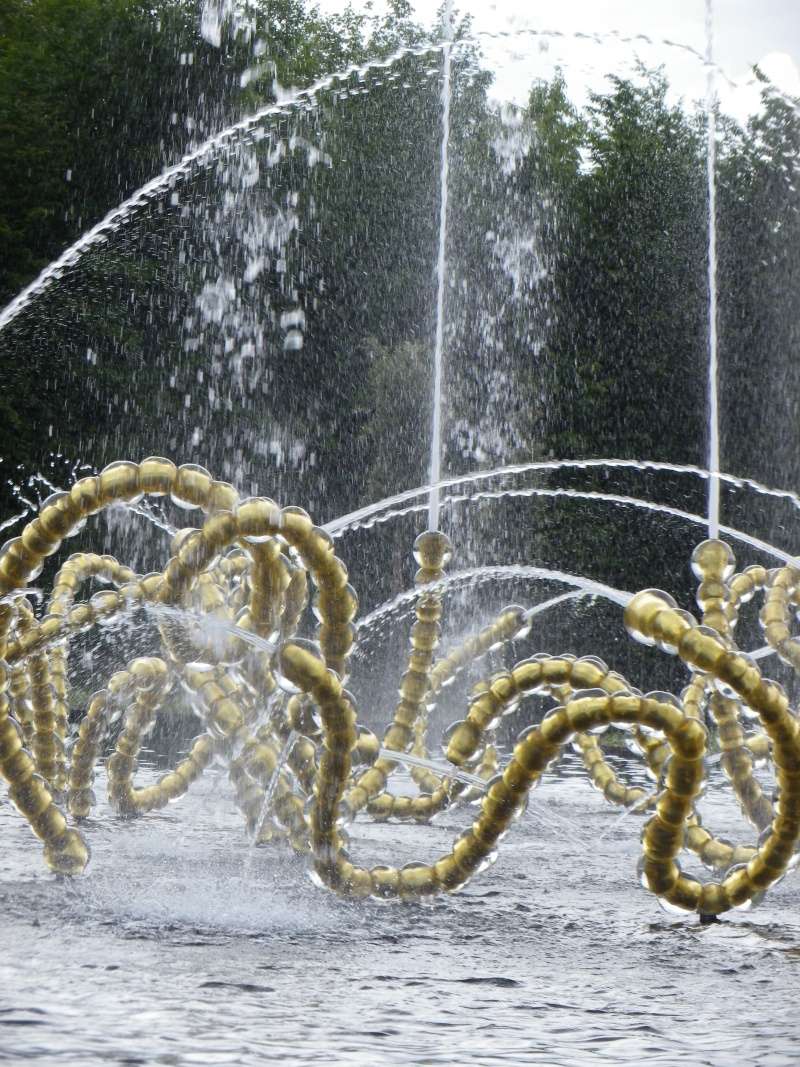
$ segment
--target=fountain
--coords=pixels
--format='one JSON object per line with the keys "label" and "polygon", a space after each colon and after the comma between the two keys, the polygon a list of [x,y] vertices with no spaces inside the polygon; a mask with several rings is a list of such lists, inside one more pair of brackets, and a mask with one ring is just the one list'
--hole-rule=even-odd
{"label": "fountain", "polygon": [[[12,1056],[62,1063],[163,1062],[499,1063],[790,1062],[798,1034],[785,1006],[794,996],[800,847],[800,587],[794,339],[797,199],[791,101],[767,87],[777,105],[740,151],[726,112],[725,33],[707,0],[705,34],[620,32],[534,21],[464,25],[448,1],[437,32],[386,46],[382,55],[275,98],[196,145],[94,225],[0,312],[0,358],[13,386],[27,372],[38,393],[33,416],[14,408],[25,468],[3,465],[0,565],[0,818],[4,1045]],[[525,68],[527,104],[489,106],[481,52]],[[227,1],[208,0],[204,40],[224,49]],[[690,119],[666,91],[674,77],[703,103]],[[579,110],[582,82],[597,93],[593,120]]]}
{"label": "fountain", "polygon": [[[394,716],[382,739],[358,724],[354,698],[345,688],[359,602],[329,534],[298,507],[281,508],[266,497],[243,498],[199,466],[152,457],[140,463],[117,462],[45,502],[41,512],[0,554],[5,643],[5,702],[0,765],[14,803],[44,844],[45,860],[56,874],[80,874],[89,859],[88,846],[55,802],[63,794],[69,814],[80,823],[93,811],[93,771],[113,722],[125,715],[108,766],[109,798],[119,817],[136,817],[182,797],[215,757],[225,760],[239,806],[256,844],[277,839],[312,857],[315,880],[344,896],[413,899],[458,889],[494,858],[498,842],[524,809],[527,794],[573,738],[593,782],[613,804],[640,806],[646,794],[617,780],[594,734],[613,725],[630,729],[660,786],[644,806],[655,810],[643,832],[642,880],[668,905],[707,917],[750,904],[800,860],[800,727],[781,686],[764,678],[755,660],[739,651],[732,638],[740,609],[757,591],[766,594],[761,617],[768,644],[792,667],[800,667],[800,641],[790,635],[791,608],[800,602],[800,571],[791,564],[769,572],[757,565],[736,574],[733,551],[720,539],[704,540],[692,555],[703,619],[699,623],[666,594],[651,589],[628,599],[624,620],[633,638],[679,655],[691,673],[680,699],[659,691],[644,695],[594,657],[534,655],[476,685],[466,718],[452,725],[443,741],[450,773],[428,761],[427,715],[439,692],[463,666],[521,635],[532,623],[529,613],[515,605],[437,662],[442,580],[453,549],[446,535],[430,529],[415,540],[417,570],[411,649]],[[165,571],[140,577],[112,557],[77,552],[60,568],[42,620],[36,620],[22,592],[41,572],[44,561],[91,516],[112,505],[136,503],[146,495],[204,511],[203,527],[177,533]],[[70,636],[110,620],[140,604],[157,612],[162,654],[133,659],[92,697],[67,759],[67,653]],[[424,823],[457,802],[470,784],[482,793],[479,818],[436,863],[363,868],[349,861],[347,827],[359,813]],[[703,829],[696,810],[706,771],[706,714],[717,729],[725,769],[750,821],[761,834],[758,846],[733,846]],[[133,777],[143,738],[182,685],[205,728],[184,759],[150,786],[136,788]],[[536,691],[554,698],[559,705],[523,732],[502,772],[489,739],[503,717]],[[386,789],[391,774],[409,751],[419,796],[396,796]],[[675,857],[686,847],[725,879],[703,883],[682,874]],[[765,796],[753,774],[753,756],[773,759],[781,794],[775,804]],[[296,638],[311,575],[316,588],[317,642]],[[95,575],[117,586],[75,604],[80,585]],[[742,717],[758,721],[761,730],[746,736]]]}
{"label": "fountain", "polygon": [[[404,48],[382,61],[325,78],[298,94],[288,94],[195,148],[95,226],[0,313],[0,342],[25,344],[62,284],[76,307],[75,271],[121,232],[140,259],[149,223],[159,213],[174,227],[182,263],[191,263],[202,240],[211,250],[189,298],[181,292],[164,323],[188,358],[170,370],[169,389],[186,390],[181,412],[192,410],[190,371],[208,392],[180,440],[166,399],[164,441],[218,457],[226,480],[216,480],[204,466],[157,457],[113,462],[53,493],[0,552],[0,642],[3,646],[0,765],[10,799],[43,844],[47,867],[65,877],[84,872],[98,802],[92,783],[104,763],[111,809],[126,823],[177,801],[212,767],[223,768],[253,846],[270,845],[305,857],[315,883],[347,899],[428,900],[463,888],[490,864],[534,789],[572,747],[593,787],[624,812],[646,813],[638,878],[669,910],[709,917],[753,907],[800,859],[800,729],[786,685],[800,668],[800,641],[791,634],[792,615],[800,608],[800,571],[790,545],[773,532],[796,518],[800,500],[790,489],[724,472],[721,459],[717,133],[711,7],[707,2],[706,105],[708,429],[705,456],[508,460],[513,417],[498,430],[495,468],[466,469],[447,434],[447,391],[448,310],[475,303],[452,231],[463,225],[450,182],[466,185],[464,157],[452,164],[454,89],[471,85],[465,66],[477,39],[456,39],[451,1],[444,11],[444,41]],[[315,168],[333,166],[324,137],[310,138],[321,112],[336,129],[337,106],[394,79],[409,61],[434,85],[439,128],[429,143],[439,207],[433,243],[430,223],[418,223],[436,256],[427,480],[382,486],[386,498],[331,515],[309,451],[286,420],[267,443],[253,424],[207,443],[205,422],[222,427],[236,389],[255,419],[254,389],[280,391],[279,374],[256,363],[268,347],[302,360],[322,286],[308,229],[316,207],[300,204],[297,156],[315,193]],[[559,539],[546,528],[549,504],[586,529],[601,516],[638,516],[646,562],[661,532],[682,544],[691,538],[699,618],[682,609],[665,591],[619,589],[619,565],[600,560],[596,577],[575,566],[549,563]],[[660,680],[646,693],[594,655],[590,638],[575,634],[584,654],[537,651],[506,662],[537,628],[579,625],[600,603],[639,644],[674,656],[686,678],[646,657],[629,663]],[[354,662],[384,621],[413,609],[406,664],[390,723],[364,725],[348,686]],[[427,826],[476,803],[476,818],[435,861],[366,867],[352,861],[348,845],[367,821]],[[87,634],[149,627],[148,648],[109,669],[71,725],[70,658]],[[699,807],[714,750],[756,838],[736,845],[704,828]],[[180,758],[146,785],[136,785],[137,761],[148,737],[178,707],[201,729]],[[242,443],[262,455],[297,454],[297,469],[276,488],[314,491],[325,522],[257,493],[257,465]],[[447,611],[516,583],[541,584],[546,596],[530,607],[502,606],[471,628],[460,620],[440,651]],[[138,557],[132,566],[83,544],[57,570],[47,561],[95,515],[104,541],[118,539]],[[511,408],[498,312],[483,323],[493,361],[488,406]],[[441,732],[442,758],[430,751],[446,689],[457,676],[469,680],[466,714]],[[653,793],[611,759],[600,736],[625,739],[658,786]],[[193,212],[180,199],[215,168],[226,195],[218,209]],[[509,113],[494,147],[510,175],[531,146],[514,142],[521,120]],[[757,595],[765,644],[735,634],[742,608]],[[169,556],[154,569],[154,541],[130,535],[136,516],[170,537]],[[398,548],[412,534],[417,570],[410,592],[399,579]],[[532,255],[548,219],[530,219],[514,255]],[[521,286],[517,261],[506,257],[510,294],[500,311],[512,317]],[[53,588],[37,615],[30,590],[45,566]],[[543,529],[526,542],[513,537],[534,504]],[[247,287],[271,271],[268,308],[260,309]],[[690,854],[715,876],[706,881],[680,870],[679,854]],[[488,234],[496,259],[505,246],[510,215]],[[147,390],[140,414],[159,423],[158,389]],[[466,364],[453,392],[461,404],[477,371]],[[197,526],[175,527],[173,509],[201,511]],[[335,543],[352,539],[353,586]],[[757,561],[738,572],[730,542],[743,546]],[[777,794],[771,799],[754,770],[771,765]],[[80,309],[80,324],[100,334],[98,308]],[[392,791],[397,770],[409,770],[415,793]],[[119,287],[151,284],[129,264]],[[272,199],[248,198],[267,171]],[[541,718],[530,715],[532,696],[552,705]],[[359,619],[356,586],[367,593],[370,612]],[[522,730],[509,753],[502,750],[511,723]],[[92,581],[109,585],[83,601],[77,595]],[[496,454],[471,443],[466,461]],[[205,347],[214,354],[207,368],[191,361]],[[463,554],[464,570],[447,572],[453,553]],[[750,524],[742,502],[764,505]],[[333,199],[343,191],[320,181],[320,191]],[[695,508],[702,488],[708,488],[705,514]]]}

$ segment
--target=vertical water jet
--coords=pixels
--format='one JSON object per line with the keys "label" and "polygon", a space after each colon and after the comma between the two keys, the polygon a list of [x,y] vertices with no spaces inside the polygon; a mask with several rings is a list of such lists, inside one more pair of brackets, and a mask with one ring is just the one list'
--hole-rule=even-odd
{"label": "vertical water jet", "polygon": [[706,154],[708,199],[708,391],[708,458],[709,480],[708,503],[708,526],[709,538],[717,538],[719,534],[719,507],[720,485],[718,385],[718,333],[716,221],[716,108],[715,75],[713,60],[713,0],[706,0],[705,15],[707,81],[706,105],[707,125],[707,150]]}
{"label": "vertical water jet", "polygon": [[448,198],[452,44],[453,36],[453,1],[448,0],[444,13],[443,74],[442,79],[442,140],[441,144],[439,242],[438,247],[436,325],[434,360],[434,378],[431,445],[429,514],[428,529],[438,530],[440,497],[437,484],[441,477],[441,460],[442,372],[444,329],[444,294],[446,271],[446,245]]}

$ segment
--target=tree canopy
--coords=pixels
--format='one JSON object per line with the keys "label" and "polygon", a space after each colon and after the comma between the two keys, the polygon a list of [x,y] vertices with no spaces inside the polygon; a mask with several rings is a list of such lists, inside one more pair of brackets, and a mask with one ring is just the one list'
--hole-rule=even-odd
{"label": "tree canopy", "polygon": [[[0,305],[110,209],[213,133],[277,99],[276,85],[308,86],[326,73],[407,50],[386,66],[365,66],[321,89],[308,107],[288,108],[141,209],[121,236],[90,255],[0,341],[5,388],[0,397],[0,452],[8,469],[36,469],[50,447],[100,465],[125,450],[194,451],[232,477],[276,486],[327,514],[425,480],[429,437],[441,163],[441,52],[400,0],[381,18],[349,8],[330,17],[298,0],[252,2],[247,25],[224,27],[217,42],[203,35],[200,0],[6,0],[0,15]],[[492,103],[479,51],[465,44],[454,51],[447,256],[445,470],[539,456],[645,458],[704,464],[707,445],[708,211],[704,118],[670,103],[664,71],[611,77],[582,111],[571,103],[564,78],[534,83],[525,108],[503,109]],[[765,87],[764,109],[745,129],[718,116],[719,332],[724,412],[723,466],[769,480],[776,462],[795,472],[797,341],[798,204],[793,182],[800,137],[797,107]],[[753,359],[775,386],[754,389]]]}

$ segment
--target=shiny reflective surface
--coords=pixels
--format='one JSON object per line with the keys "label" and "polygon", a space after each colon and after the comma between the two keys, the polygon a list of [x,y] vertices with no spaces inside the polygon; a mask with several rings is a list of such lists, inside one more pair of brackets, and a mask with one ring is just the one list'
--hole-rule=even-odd
{"label": "shiny reflective surface", "polygon": [[[587,785],[577,757],[569,754],[557,777],[548,774],[525,815],[506,838],[498,864],[464,892],[427,906],[352,905],[319,894],[287,856],[248,847],[222,770],[213,770],[182,803],[139,822],[94,828],[92,863],[85,878],[61,882],[31,869],[29,830],[4,799],[0,808],[0,830],[5,846],[0,866],[0,892],[7,917],[0,932],[2,1056],[12,1062],[166,1064],[314,1063],[356,1064],[629,1063],[794,1063],[796,1027],[793,1011],[800,963],[799,883],[792,875],[772,892],[755,916],[736,915],[708,927],[655,912],[651,895],[630,890],[638,852],[635,814],[624,820]],[[440,849],[469,818],[467,813],[427,828],[355,823],[352,855],[373,862],[401,853],[408,862]],[[714,768],[706,806],[708,826],[737,824],[736,806],[718,768]]]}

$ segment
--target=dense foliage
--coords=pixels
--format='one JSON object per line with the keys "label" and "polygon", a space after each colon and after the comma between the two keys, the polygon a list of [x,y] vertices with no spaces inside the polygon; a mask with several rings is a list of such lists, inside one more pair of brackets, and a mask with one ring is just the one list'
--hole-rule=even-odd
{"label": "dense foliage", "polygon": [[[297,0],[257,0],[246,28],[229,26],[218,44],[202,37],[200,0],[5,0],[0,17],[0,304],[7,301],[61,250],[134,190],[204,138],[273,99],[276,85],[308,85],[326,72],[408,48],[390,67],[342,79],[308,114],[276,119],[273,132],[237,167],[253,167],[249,185],[222,160],[143,213],[126,238],[93,255],[0,341],[4,388],[0,397],[0,451],[7,468],[35,469],[51,447],[99,464],[123,452],[196,450],[196,458],[230,477],[287,490],[326,516],[375,496],[425,481],[430,419],[430,354],[434,338],[440,147],[440,52],[429,51],[403,0],[383,20],[353,11],[326,17]],[[560,80],[533,86],[527,107],[509,116],[488,103],[488,77],[475,50],[459,49],[454,63],[447,299],[446,470],[537,457],[618,456],[703,464],[706,453],[707,277],[706,145],[703,119],[669,104],[663,74],[616,78],[579,114]],[[765,88],[765,109],[744,131],[720,117],[719,167],[720,325],[723,411],[744,413],[726,423],[722,466],[768,479],[776,456],[788,479],[797,472],[796,412],[798,212],[793,180],[800,138],[797,109]],[[255,269],[253,245],[266,231],[243,228],[247,211],[292,234],[285,251]],[[247,338],[234,337],[222,294],[228,286]],[[753,392],[753,360],[780,386]],[[302,321],[302,346],[285,345],[285,322]],[[211,284],[221,307],[201,315]],[[224,192],[244,188],[237,208]]]}

